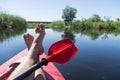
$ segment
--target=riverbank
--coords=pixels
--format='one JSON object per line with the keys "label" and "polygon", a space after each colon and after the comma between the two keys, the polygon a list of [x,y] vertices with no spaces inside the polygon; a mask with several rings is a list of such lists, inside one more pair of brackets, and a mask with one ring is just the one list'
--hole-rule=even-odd
{"label": "riverbank", "polygon": [[43,23],[45,26],[45,28],[49,28],[49,24],[53,23],[52,22],[44,21],[27,21],[27,27],[30,28],[35,28],[36,24],[39,23]]}
{"label": "riverbank", "polygon": [[27,24],[25,19],[19,16],[12,15],[10,14],[0,12],[0,42],[2,42],[9,38],[10,37],[14,36],[19,35],[25,32],[27,27]]}
{"label": "riverbank", "polygon": [[15,28],[19,30],[23,29],[27,27],[27,24],[25,19],[19,16],[9,14],[0,12],[0,29],[4,29],[11,28],[11,29]]}
{"label": "riverbank", "polygon": [[114,20],[105,21],[101,20],[103,21],[94,21],[87,19],[83,20],[78,20],[74,21],[67,25],[65,25],[64,21],[60,21],[52,22],[51,24],[47,25],[52,28],[71,28],[76,30],[81,29],[79,30],[83,29],[82,30],[97,29],[101,30],[106,29],[120,29],[120,21],[112,21]]}
{"label": "riverbank", "polygon": [[[103,21],[95,22],[87,20],[81,20],[83,21],[78,20],[73,22],[69,25],[67,27],[64,22],[65,21],[57,21],[46,24],[45,25],[46,28],[51,28],[58,31],[64,31],[66,27],[67,28],[70,28],[71,30],[72,31],[79,32],[83,31],[82,32],[86,31],[85,32],[88,30],[91,30],[96,31],[94,30],[99,31],[120,31],[120,21]],[[30,23],[31,24],[28,23],[26,24],[30,24],[28,26],[28,28],[34,28],[36,25],[36,23]]]}

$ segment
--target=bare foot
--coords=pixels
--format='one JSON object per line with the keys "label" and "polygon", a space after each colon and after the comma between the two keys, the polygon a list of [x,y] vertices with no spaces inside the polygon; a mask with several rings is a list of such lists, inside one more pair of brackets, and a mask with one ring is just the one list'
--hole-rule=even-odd
{"label": "bare foot", "polygon": [[[36,36],[35,34],[34,41],[32,37],[30,37],[29,33],[28,35],[27,33],[28,37],[25,36],[27,35],[24,35],[26,46],[27,44],[28,50],[29,48],[28,54],[25,59],[12,73],[9,77],[8,80],[10,80],[14,77],[22,72],[23,72],[35,64],[39,61],[39,55],[41,55],[44,51],[42,44],[43,39],[45,35],[45,30],[43,24],[38,24],[36,27],[35,32],[36,30]],[[29,41],[27,41],[27,37],[29,39],[31,40]],[[33,77],[33,75],[31,75],[31,80]],[[27,77],[26,79],[28,80]],[[32,46],[31,44],[32,42]]]}
{"label": "bare foot", "polygon": [[[44,26],[43,24],[37,24],[36,27],[35,31],[36,33],[34,40],[32,44],[31,48],[35,48],[33,49],[35,52],[36,53],[37,51],[38,55],[39,55],[43,53],[44,51],[42,43],[45,35],[45,31]],[[38,54],[38,52],[39,52],[39,53]]]}
{"label": "bare foot", "polygon": [[[35,33],[36,31],[36,35],[39,39],[37,40],[39,40],[38,43],[39,41],[41,45],[45,35],[45,31],[44,26],[43,24],[37,24],[36,26]],[[38,37],[38,36],[39,36],[40,37]]]}
{"label": "bare foot", "polygon": [[[39,39],[41,46],[42,44],[42,42],[45,35],[45,31],[44,26],[43,24],[37,24],[36,27],[35,31],[38,36],[40,33],[40,41]],[[29,50],[31,46],[34,39],[34,37],[28,33],[26,35],[25,33],[23,37],[25,42],[25,43],[28,49]]]}
{"label": "bare foot", "polygon": [[[40,39],[40,44],[42,46],[42,41],[45,35],[45,30],[44,30],[44,26],[42,24],[39,24],[36,26],[35,32],[36,32],[36,35],[39,35],[40,38],[39,39]],[[25,41],[26,45],[28,47],[28,51],[30,48],[34,39],[34,37],[28,33],[27,34],[24,34],[23,38],[24,37],[24,41]],[[35,80],[46,80],[45,75],[42,69],[40,68],[38,70],[36,70],[36,72],[35,72]],[[38,40],[37,42],[39,42]],[[40,35],[39,34],[40,34]],[[37,36],[38,37],[38,36]]]}
{"label": "bare foot", "polygon": [[25,43],[28,49],[29,50],[31,46],[34,39],[34,37],[28,33],[26,35],[25,33],[23,37],[25,42]]}

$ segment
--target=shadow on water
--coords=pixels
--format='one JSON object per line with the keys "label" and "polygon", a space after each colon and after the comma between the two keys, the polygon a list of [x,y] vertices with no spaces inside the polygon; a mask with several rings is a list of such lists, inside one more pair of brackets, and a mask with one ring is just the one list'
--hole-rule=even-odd
{"label": "shadow on water", "polygon": [[12,28],[13,29],[10,28],[6,29],[0,29],[0,42],[2,42],[6,40],[11,37],[17,36],[23,34],[25,32],[26,32],[27,29],[26,28],[22,29],[20,29]]}

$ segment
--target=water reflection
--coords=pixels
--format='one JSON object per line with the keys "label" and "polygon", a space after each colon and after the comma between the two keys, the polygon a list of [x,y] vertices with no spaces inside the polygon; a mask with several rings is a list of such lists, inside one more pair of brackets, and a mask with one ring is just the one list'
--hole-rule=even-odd
{"label": "water reflection", "polygon": [[64,38],[70,38],[75,44],[75,36],[73,32],[72,33],[71,29],[67,28],[64,30],[64,34],[61,35],[63,39]]}
{"label": "water reflection", "polygon": [[[70,28],[61,28],[63,29],[59,28],[52,28],[55,30],[60,32],[64,32],[65,33],[61,35],[63,39],[64,38],[70,38],[74,43],[75,41],[74,37],[75,38],[74,32],[75,33],[82,35],[86,35],[90,37],[92,39],[90,40],[95,40],[99,38],[104,39],[109,39],[109,36],[107,35],[112,34],[115,36],[118,36],[120,33],[120,29],[78,29],[74,27],[72,28],[68,27]],[[102,36],[102,37],[101,38],[101,36]]]}
{"label": "water reflection", "polygon": [[26,28],[19,30],[21,29],[17,29],[13,28],[15,29],[7,29],[3,30],[5,29],[0,29],[0,42],[2,42],[11,37],[17,36],[23,34],[25,31],[26,33]]}

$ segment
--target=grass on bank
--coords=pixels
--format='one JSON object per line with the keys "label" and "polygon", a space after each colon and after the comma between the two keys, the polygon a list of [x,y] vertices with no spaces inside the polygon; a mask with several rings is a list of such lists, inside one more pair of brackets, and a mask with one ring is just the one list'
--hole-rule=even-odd
{"label": "grass on bank", "polygon": [[9,14],[0,12],[0,28],[2,29],[11,28],[15,28],[19,29],[26,28],[27,24],[26,25],[26,20],[23,18],[22,17]]}
{"label": "grass on bank", "polygon": [[0,13],[0,42],[2,42],[9,38],[9,37],[18,35],[26,31],[27,23],[26,25],[26,20],[23,18],[22,17],[9,14],[1,12]]}
{"label": "grass on bank", "polygon": [[30,28],[35,28],[38,23],[43,23],[45,26],[45,28],[50,28],[49,25],[50,24],[53,22],[49,22],[45,21],[47,22],[34,21],[27,21],[27,27]]}
{"label": "grass on bank", "polygon": [[77,30],[75,29],[79,30],[78,29],[84,30],[93,29],[100,29],[98,30],[107,29],[119,29],[120,31],[120,21],[111,21],[113,20],[105,21],[100,21],[96,22],[98,21],[84,20],[77,20],[70,23],[70,24],[66,26],[64,22],[65,21],[60,21],[52,22],[51,24],[47,25],[52,28],[64,28],[68,27]]}

